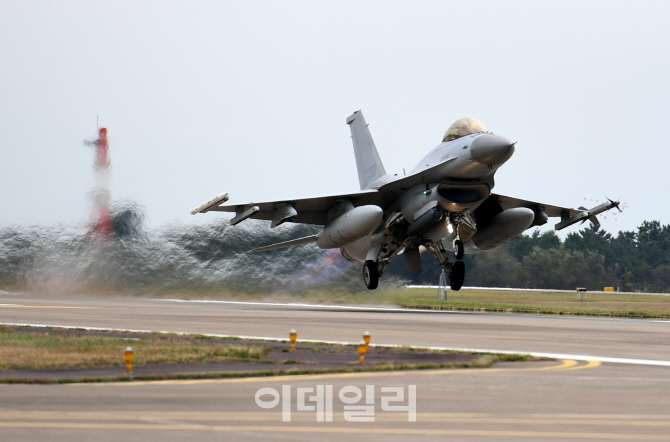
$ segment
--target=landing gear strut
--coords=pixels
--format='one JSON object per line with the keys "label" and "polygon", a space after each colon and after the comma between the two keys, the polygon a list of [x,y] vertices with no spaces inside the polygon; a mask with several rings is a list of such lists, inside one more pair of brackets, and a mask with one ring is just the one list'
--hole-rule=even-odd
{"label": "landing gear strut", "polygon": [[464,246],[463,241],[459,239],[455,239],[453,242],[453,249],[455,256],[456,260],[459,261],[463,259],[464,253]]}
{"label": "landing gear strut", "polygon": [[452,264],[449,259],[445,250],[441,242],[436,243],[432,241],[428,241],[422,244],[440,264],[441,266],[446,272],[449,278],[451,289],[455,291],[460,290],[463,284],[465,275],[465,264],[461,261],[457,261]]}
{"label": "landing gear strut", "polygon": [[364,264],[363,269],[363,273],[364,281],[366,286],[369,290],[373,290],[377,288],[379,279],[379,275],[376,262],[372,260],[367,260]]}
{"label": "landing gear strut", "polygon": [[460,225],[464,218],[463,214],[458,213],[450,216],[450,220],[452,224],[455,228],[453,244],[453,250],[457,261],[462,260],[464,255],[464,246],[463,242],[460,238]]}

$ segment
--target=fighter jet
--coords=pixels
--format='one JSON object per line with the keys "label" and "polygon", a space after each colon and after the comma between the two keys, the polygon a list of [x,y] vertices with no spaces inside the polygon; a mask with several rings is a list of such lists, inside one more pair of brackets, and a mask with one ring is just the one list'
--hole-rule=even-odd
{"label": "fighter jet", "polygon": [[312,243],[323,249],[339,248],[343,256],[351,262],[363,263],[363,280],[369,290],[377,289],[379,278],[393,259],[402,253],[409,272],[421,272],[420,246],[426,249],[438,262],[448,275],[451,290],[460,290],[465,276],[464,254],[494,248],[520,235],[527,229],[547,223],[549,217],[561,218],[555,226],[556,231],[586,220],[598,224],[597,215],[613,208],[619,208],[619,202],[610,200],[591,209],[572,209],[509,197],[493,193],[495,172],[514,154],[515,144],[506,138],[489,132],[481,122],[472,118],[459,119],[449,127],[441,142],[424,157],[408,175],[387,174],[361,111],[356,111],[345,120],[351,131],[361,191],[349,194],[268,202],[222,205],[230,199],[226,192],[191,211],[193,215],[211,211],[232,212],[236,214],[229,222],[234,225],[251,218],[271,221],[270,227],[274,228],[286,222],[311,224],[323,226],[318,234],[255,249],[248,253],[253,253]]}

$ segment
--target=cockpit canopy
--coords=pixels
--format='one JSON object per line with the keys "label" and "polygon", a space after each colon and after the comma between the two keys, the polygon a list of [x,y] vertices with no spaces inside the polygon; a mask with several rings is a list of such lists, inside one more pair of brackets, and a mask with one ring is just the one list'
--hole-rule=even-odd
{"label": "cockpit canopy", "polygon": [[481,121],[473,118],[462,118],[453,123],[446,132],[442,142],[450,141],[471,134],[488,131]]}

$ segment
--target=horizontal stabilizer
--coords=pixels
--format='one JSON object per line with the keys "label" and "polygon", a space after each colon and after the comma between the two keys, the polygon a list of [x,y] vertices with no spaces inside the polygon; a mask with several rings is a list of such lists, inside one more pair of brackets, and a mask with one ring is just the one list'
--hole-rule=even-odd
{"label": "horizontal stabilizer", "polygon": [[284,242],[258,248],[247,252],[248,253],[255,253],[284,248],[312,243],[316,243],[316,235],[312,235],[314,236],[305,237]]}

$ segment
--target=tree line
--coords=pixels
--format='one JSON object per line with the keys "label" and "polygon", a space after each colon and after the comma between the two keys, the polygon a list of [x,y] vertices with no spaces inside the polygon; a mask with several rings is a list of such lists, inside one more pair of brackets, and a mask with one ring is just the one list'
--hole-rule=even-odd
{"label": "tree line", "polygon": [[[522,235],[494,249],[466,256],[466,286],[554,289],[572,289],[584,287],[590,290],[601,290],[605,287],[612,287],[621,291],[670,292],[670,225],[663,225],[658,221],[645,221],[634,231],[621,231],[615,236],[596,226],[590,225],[577,232],[569,233],[564,241],[553,231],[541,233],[538,229],[527,235]],[[402,257],[393,263],[389,271],[419,284],[437,284],[441,270],[429,255],[421,257],[424,271],[421,275],[407,273]]]}

